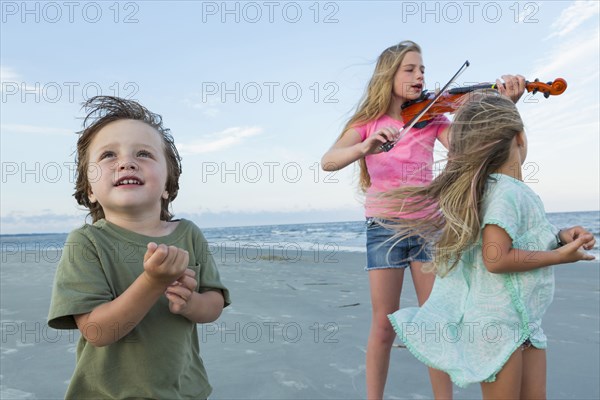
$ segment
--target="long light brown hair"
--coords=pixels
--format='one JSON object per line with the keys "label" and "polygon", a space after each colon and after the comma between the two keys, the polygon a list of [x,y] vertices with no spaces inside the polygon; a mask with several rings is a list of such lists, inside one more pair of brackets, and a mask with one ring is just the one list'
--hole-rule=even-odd
{"label": "long light brown hair", "polygon": [[150,111],[135,101],[109,96],[97,96],[89,99],[82,105],[87,113],[83,123],[83,130],[78,132],[80,136],[77,142],[77,152],[75,161],[77,166],[75,190],[73,195],[79,204],[87,208],[94,223],[105,216],[101,205],[97,202],[91,202],[88,196],[91,190],[88,178],[89,154],[89,146],[99,131],[111,122],[126,119],[141,121],[154,128],[160,136],[163,143],[167,165],[167,180],[165,189],[168,193],[168,199],[161,198],[161,220],[170,221],[173,216],[169,209],[170,203],[176,198],[179,188],[179,177],[182,171],[180,156],[175,146],[174,141],[169,129],[164,127],[161,116]]}
{"label": "long light brown hair", "polygon": [[[368,84],[365,94],[360,101],[354,114],[346,124],[338,140],[352,127],[365,124],[372,121],[376,120],[385,114],[388,110],[392,101],[392,97],[394,77],[404,58],[407,53],[413,51],[421,54],[421,48],[415,43],[411,41],[403,41],[384,50],[378,58],[374,72],[372,77]],[[371,183],[365,160],[362,157],[359,161],[360,169],[359,187],[363,192],[367,190]]]}
{"label": "long light brown hair", "polygon": [[445,168],[430,184],[424,187],[406,187],[393,190],[383,195],[389,202],[390,211],[408,212],[425,211],[426,217],[417,219],[396,219],[392,227],[398,231],[395,240],[416,233],[435,245],[435,256],[433,268],[437,274],[443,276],[455,267],[464,251],[477,242],[481,232],[481,210],[482,200],[489,175],[506,163],[509,158],[512,141],[523,129],[523,122],[515,105],[509,98],[496,94],[479,93],[470,96],[469,101],[458,110],[451,125],[449,135],[450,147]]}

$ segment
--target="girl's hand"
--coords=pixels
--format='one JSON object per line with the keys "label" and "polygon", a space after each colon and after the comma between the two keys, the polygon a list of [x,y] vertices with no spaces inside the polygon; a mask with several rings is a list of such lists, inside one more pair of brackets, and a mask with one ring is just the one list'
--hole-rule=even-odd
{"label": "girl's hand", "polygon": [[565,263],[574,262],[582,260],[594,260],[595,258],[593,255],[589,254],[582,250],[582,248],[587,249],[592,248],[588,246],[590,242],[595,243],[593,235],[588,233],[579,235],[576,239],[553,251],[559,252],[562,262]]}
{"label": "girl's hand", "polygon": [[144,257],[143,268],[144,266],[144,273],[152,285],[164,285],[165,287],[182,276],[186,270],[189,260],[189,255],[187,251],[178,248],[174,246],[167,246],[164,244],[157,245],[154,241],[147,244],[147,251]]}
{"label": "girl's hand", "polygon": [[185,312],[197,286],[197,282],[195,278],[195,271],[188,268],[183,275],[169,286],[165,292],[165,295],[169,301],[169,308],[172,313],[177,314],[181,314]]}
{"label": "girl's hand", "polygon": [[582,245],[585,250],[591,250],[594,246],[596,242],[595,238],[591,234],[589,231],[580,226],[576,226],[569,228],[560,230],[558,234],[561,242],[567,244],[584,235],[591,235],[591,240]]}
{"label": "girl's hand", "polygon": [[526,86],[524,77],[520,75],[503,75],[500,77],[504,80],[503,84],[498,78],[496,81],[496,86],[500,94],[504,95],[508,97],[516,104],[520,98],[523,94]]}
{"label": "girl's hand", "polygon": [[380,129],[373,134],[367,138],[362,143],[362,151],[364,155],[381,153],[383,150],[381,147],[384,143],[389,142],[394,142],[397,138],[399,134],[398,129],[391,127],[385,127]]}

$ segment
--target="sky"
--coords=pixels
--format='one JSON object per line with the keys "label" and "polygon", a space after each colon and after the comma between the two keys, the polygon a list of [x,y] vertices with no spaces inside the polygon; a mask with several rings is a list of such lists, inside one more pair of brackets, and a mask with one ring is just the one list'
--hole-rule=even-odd
{"label": "sky", "polygon": [[[263,1],[251,2],[173,1],[43,2],[1,1],[0,76],[1,80],[0,145],[1,164],[0,225],[1,234],[67,232],[85,223],[87,214],[74,200],[74,151],[83,116],[80,103],[96,94],[113,95],[136,100],[161,116],[174,137],[184,163],[179,194],[172,207],[176,217],[191,218],[201,227],[232,226],[361,220],[364,214],[355,165],[333,173],[320,170],[320,158],[334,142],[357,105],[372,74],[377,56],[386,48],[403,40],[413,40],[422,46],[427,89],[441,88],[467,59],[471,65],[457,80],[457,86],[493,81],[504,74],[520,74],[531,81],[537,78],[545,82],[561,77],[569,84],[564,94],[546,99],[541,95],[524,94],[518,106],[524,120],[529,141],[528,159],[524,166],[524,181],[542,198],[548,212],[600,210],[599,103],[599,3],[595,1],[470,1],[460,2],[384,1]],[[436,149],[436,160],[445,156],[441,147]]]}

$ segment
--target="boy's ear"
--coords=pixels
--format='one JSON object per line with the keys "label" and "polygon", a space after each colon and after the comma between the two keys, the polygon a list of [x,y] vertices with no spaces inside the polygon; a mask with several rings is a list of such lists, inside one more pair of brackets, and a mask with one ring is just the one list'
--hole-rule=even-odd
{"label": "boy's ear", "polygon": [[97,201],[97,199],[91,190],[90,191],[88,194],[88,198],[91,203],[96,203]]}
{"label": "boy's ear", "polygon": [[162,195],[162,198],[166,200],[170,199],[169,198],[169,194],[168,191],[165,190]]}

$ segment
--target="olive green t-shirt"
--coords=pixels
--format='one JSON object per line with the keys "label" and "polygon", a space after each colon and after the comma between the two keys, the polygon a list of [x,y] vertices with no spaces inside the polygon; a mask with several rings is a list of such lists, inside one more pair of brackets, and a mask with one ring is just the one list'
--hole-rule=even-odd
{"label": "olive green t-shirt", "polygon": [[[65,398],[158,398],[162,399],[207,398],[211,390],[199,351],[197,325],[184,317],[170,312],[167,298],[163,295],[131,332],[113,344],[102,347],[92,346],[82,335],[77,345],[76,366]],[[182,220],[171,234],[161,237],[147,237],[122,228],[104,220],[100,220],[92,225],[85,225],[69,234],[56,272],[48,320],[49,326],[58,329],[77,329],[73,315],[88,313],[98,306],[111,301],[123,293],[143,271],[143,258],[149,242],[175,246],[189,251],[189,267],[195,271],[198,284],[196,290],[201,293],[211,290],[218,290],[223,294],[226,307],[230,302],[229,293],[221,281],[207,242],[198,227],[190,221]],[[85,327],[88,336],[93,336],[98,328],[92,323]],[[115,325],[112,330],[116,335],[120,327]]]}

